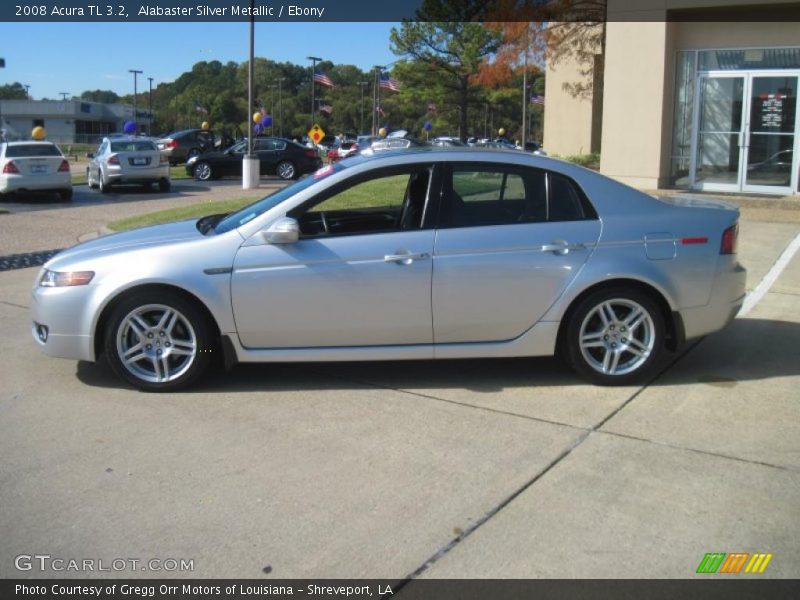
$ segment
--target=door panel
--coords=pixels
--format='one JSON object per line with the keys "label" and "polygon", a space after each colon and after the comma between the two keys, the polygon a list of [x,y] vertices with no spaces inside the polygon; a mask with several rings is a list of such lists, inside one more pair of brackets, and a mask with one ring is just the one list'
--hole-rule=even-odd
{"label": "door panel", "polygon": [[[431,229],[374,234],[303,239],[294,244],[243,246],[236,255],[232,279],[232,304],[241,343],[248,348],[275,348],[412,344],[432,344],[431,291],[432,254],[434,233]],[[416,254],[419,258],[387,260],[391,255]]]}
{"label": "door panel", "polygon": [[[533,326],[568,286],[586,260],[600,233],[599,220],[564,222],[544,222],[497,226],[444,229],[438,231],[434,248],[433,289],[434,338],[435,343],[504,341],[517,337]],[[552,249],[554,242],[565,241],[571,245],[586,244],[585,248],[574,248],[567,251]]]}

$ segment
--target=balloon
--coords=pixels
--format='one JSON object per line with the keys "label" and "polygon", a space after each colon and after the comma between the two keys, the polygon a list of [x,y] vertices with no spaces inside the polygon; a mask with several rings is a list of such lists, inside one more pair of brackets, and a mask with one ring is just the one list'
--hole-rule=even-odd
{"label": "balloon", "polygon": [[258,123],[254,125],[253,130],[256,135],[260,134],[262,131],[262,125],[259,123]]}
{"label": "balloon", "polygon": [[504,128],[500,128],[498,131],[498,133],[500,136],[504,136],[506,133],[505,129]]}
{"label": "balloon", "polygon": [[387,131],[386,128],[383,127],[379,129],[378,133],[381,137],[385,137],[387,135]]}
{"label": "balloon", "polygon": [[210,125],[208,121],[205,121],[201,124],[201,128],[204,130],[208,130],[210,127]]}
{"label": "balloon", "polygon": [[31,137],[35,140],[41,140],[45,138],[46,134],[45,129],[41,126],[37,126],[32,129]]}
{"label": "balloon", "polygon": [[272,117],[269,115],[264,115],[262,118],[261,122],[262,128],[270,127],[272,124]]}
{"label": "balloon", "polygon": [[132,121],[126,121],[123,126],[123,132],[127,134],[134,134],[136,130],[136,124]]}
{"label": "balloon", "polygon": [[433,129],[432,124],[430,121],[426,121],[423,126],[423,129],[428,132],[429,132]]}
{"label": "balloon", "polygon": [[253,122],[257,124],[261,123],[263,117],[261,113],[259,112],[255,112],[252,117]]}

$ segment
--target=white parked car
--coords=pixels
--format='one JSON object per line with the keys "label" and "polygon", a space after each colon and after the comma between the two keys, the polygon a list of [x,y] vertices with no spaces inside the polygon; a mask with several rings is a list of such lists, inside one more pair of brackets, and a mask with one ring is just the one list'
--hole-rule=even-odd
{"label": "white parked car", "polygon": [[51,142],[43,141],[20,141],[0,143],[0,197],[16,192],[57,192],[64,201],[72,199],[72,187],[70,167],[58,146]]}
{"label": "white parked car", "polygon": [[123,138],[105,138],[96,152],[86,155],[91,160],[87,170],[87,181],[90,188],[97,188],[102,193],[108,193],[113,185],[122,184],[138,184],[147,186],[158,183],[159,190],[166,193],[171,187],[170,176],[169,157],[158,150],[154,141],[131,136]]}

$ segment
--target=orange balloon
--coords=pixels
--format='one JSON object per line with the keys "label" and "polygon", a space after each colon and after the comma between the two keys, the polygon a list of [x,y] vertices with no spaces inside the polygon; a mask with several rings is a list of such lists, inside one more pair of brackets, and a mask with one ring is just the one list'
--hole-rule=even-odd
{"label": "orange balloon", "polygon": [[41,140],[45,138],[46,134],[45,129],[41,126],[37,126],[32,129],[31,137],[35,140]]}
{"label": "orange balloon", "polygon": [[255,112],[253,115],[252,119],[254,123],[259,124],[262,120],[262,114],[259,112]]}

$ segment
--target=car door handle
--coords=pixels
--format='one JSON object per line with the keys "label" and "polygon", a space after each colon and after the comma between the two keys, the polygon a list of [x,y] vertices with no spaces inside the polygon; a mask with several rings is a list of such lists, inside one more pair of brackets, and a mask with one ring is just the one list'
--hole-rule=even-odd
{"label": "car door handle", "polygon": [[545,244],[541,246],[541,252],[552,252],[556,254],[563,255],[568,254],[570,250],[581,250],[586,248],[585,245],[580,243],[576,244],[571,244],[563,240],[556,240],[549,244]]}
{"label": "car door handle", "polygon": [[430,258],[430,253],[403,253],[401,254],[392,254],[384,256],[384,262],[392,262],[404,264],[410,264],[416,260],[424,260]]}

